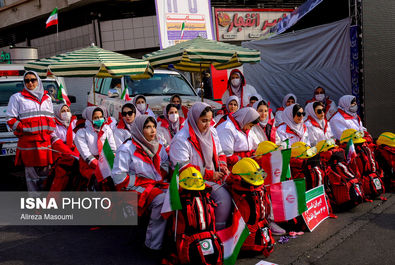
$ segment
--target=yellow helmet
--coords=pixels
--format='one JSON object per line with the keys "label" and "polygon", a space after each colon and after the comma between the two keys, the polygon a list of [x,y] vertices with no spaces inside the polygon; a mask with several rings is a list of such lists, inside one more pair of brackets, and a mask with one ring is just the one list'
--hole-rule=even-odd
{"label": "yellow helmet", "polygon": [[204,180],[200,172],[196,168],[192,167],[188,167],[181,172],[179,176],[179,184],[183,189],[190,190],[203,190],[205,189],[205,185]]}
{"label": "yellow helmet", "polygon": [[317,154],[317,148],[315,147],[312,148],[305,143],[301,142],[295,142],[291,147],[291,157],[296,158],[300,158],[304,159],[308,158],[313,157]]}
{"label": "yellow helmet", "polygon": [[345,143],[352,139],[354,144],[357,144],[367,142],[365,141],[367,140],[363,139],[364,135],[364,133],[360,131],[358,131],[354,129],[347,129],[343,131],[341,136],[340,143]]}
{"label": "yellow helmet", "polygon": [[391,147],[395,147],[395,134],[390,132],[383,132],[378,138],[376,143],[379,145],[386,145]]}
{"label": "yellow helmet", "polygon": [[334,139],[326,139],[328,140],[323,140],[317,143],[316,148],[318,153],[327,151],[333,148],[337,147],[337,146]]}
{"label": "yellow helmet", "polygon": [[255,155],[263,155],[271,152],[277,150],[278,146],[272,142],[270,141],[262,141],[258,146],[256,150]]}
{"label": "yellow helmet", "polygon": [[267,175],[259,166],[256,161],[250,158],[243,158],[235,164],[232,169],[232,174],[239,175],[240,175],[242,179],[248,183],[253,185],[255,186],[259,186],[263,184],[264,183],[264,179]]}

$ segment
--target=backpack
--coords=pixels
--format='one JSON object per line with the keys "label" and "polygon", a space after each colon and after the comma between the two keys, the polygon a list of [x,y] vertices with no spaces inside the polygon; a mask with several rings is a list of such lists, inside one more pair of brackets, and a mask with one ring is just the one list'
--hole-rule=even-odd
{"label": "backpack", "polygon": [[248,183],[241,179],[240,175],[234,175],[232,174],[227,183],[228,184],[228,188],[236,205],[248,227],[250,232],[241,249],[248,251],[263,253],[267,258],[274,249],[275,241],[269,228],[267,218],[269,217],[271,209],[267,191],[263,185],[259,186],[255,186]]}
{"label": "backpack", "polygon": [[183,264],[223,264],[223,248],[222,243],[216,233],[215,226],[215,220],[214,209],[216,205],[211,197],[211,188],[206,186],[205,190],[199,191],[180,189],[180,198],[182,206],[182,210],[178,210],[174,215],[173,213],[171,235],[172,240],[176,231],[176,240],[171,259],[168,263]]}
{"label": "backpack", "polygon": [[390,191],[395,192],[395,147],[391,147],[386,145],[378,145],[375,151],[375,156],[376,160],[380,167],[383,171],[384,175],[384,182],[386,186]]}
{"label": "backpack", "polygon": [[330,200],[331,205],[335,205],[339,206],[348,203],[355,205],[364,202],[365,196],[362,188],[362,184],[349,167],[346,162],[345,154],[343,149],[339,148],[334,148],[328,151],[320,153],[320,157],[325,171],[325,175],[324,184],[326,192]]}
{"label": "backpack", "polygon": [[318,186],[324,184],[325,172],[321,164],[320,158],[317,154],[316,156],[306,159],[295,158],[291,158],[290,163],[291,173],[292,179],[296,179],[305,178],[306,182],[306,190],[309,190]]}
{"label": "backpack", "polygon": [[355,144],[355,148],[357,156],[353,161],[355,169],[358,173],[357,175],[362,183],[363,188],[365,195],[372,198],[376,197],[381,194],[385,193],[385,189],[383,179],[383,171],[379,168],[374,156],[374,153],[366,142],[361,144]]}

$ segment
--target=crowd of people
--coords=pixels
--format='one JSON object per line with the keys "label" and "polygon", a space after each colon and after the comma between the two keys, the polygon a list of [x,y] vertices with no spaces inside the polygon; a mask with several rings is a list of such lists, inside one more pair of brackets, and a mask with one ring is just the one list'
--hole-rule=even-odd
{"label": "crowd of people", "polygon": [[[7,111],[8,125],[19,139],[16,156],[16,164],[25,166],[27,187],[28,191],[53,190],[107,190],[136,192],[138,196],[138,216],[149,215],[149,220],[145,241],[146,247],[153,250],[162,250],[168,220],[161,213],[166,192],[175,166],[179,167],[180,179],[180,188],[197,192],[209,187],[208,197],[214,207],[215,231],[220,231],[229,226],[234,206],[231,199],[239,193],[234,193],[235,181],[239,181],[237,185],[245,188],[246,183],[260,187],[260,192],[267,192],[269,183],[261,181],[265,175],[261,168],[265,167],[259,158],[271,151],[292,148],[292,159],[310,158],[331,148],[342,149],[352,138],[355,144],[362,143],[368,145],[361,151],[376,152],[377,147],[394,148],[393,134],[387,133],[382,145],[375,144],[357,114],[358,108],[355,96],[345,95],[339,99],[338,106],[326,94],[322,87],[315,88],[313,98],[303,106],[292,93],[283,97],[283,106],[274,112],[270,107],[270,102],[262,98],[252,86],[247,85],[243,73],[234,69],[230,74],[227,90],[222,98],[223,108],[216,113],[207,103],[196,102],[189,110],[183,106],[181,96],[173,96],[161,115],[156,116],[149,107],[144,95],[138,95],[122,106],[118,121],[109,115],[103,106],[89,106],[82,112],[82,119],[78,119],[71,114],[70,106],[63,104],[53,107],[51,99],[46,92],[38,75],[30,70],[24,74],[24,89],[10,98]],[[106,140],[115,155],[111,176],[99,181],[95,177],[100,153]],[[73,181],[75,186],[65,183],[56,186],[47,176],[58,172],[53,169],[63,164],[75,166],[74,174],[79,176],[79,181]],[[261,217],[266,220],[271,234],[282,235],[287,232],[280,225],[275,223],[270,211]],[[326,183],[323,178],[314,184],[305,173],[309,188]],[[347,165],[348,169],[353,171],[355,176],[364,174],[362,169],[357,174],[358,162],[355,167]],[[270,145],[268,152],[257,155],[256,150]],[[341,147],[331,144],[331,139],[335,140]],[[324,162],[333,161],[334,153]],[[299,146],[303,147],[301,152],[293,151]],[[322,176],[328,172],[323,165]],[[271,209],[269,199],[266,209]],[[381,167],[374,161],[374,165]]]}

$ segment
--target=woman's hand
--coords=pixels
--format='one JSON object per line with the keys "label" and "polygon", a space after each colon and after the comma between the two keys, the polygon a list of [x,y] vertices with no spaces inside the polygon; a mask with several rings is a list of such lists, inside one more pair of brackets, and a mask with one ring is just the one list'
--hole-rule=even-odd
{"label": "woman's hand", "polygon": [[224,173],[220,172],[214,172],[213,175],[213,180],[215,181],[220,180],[224,177]]}

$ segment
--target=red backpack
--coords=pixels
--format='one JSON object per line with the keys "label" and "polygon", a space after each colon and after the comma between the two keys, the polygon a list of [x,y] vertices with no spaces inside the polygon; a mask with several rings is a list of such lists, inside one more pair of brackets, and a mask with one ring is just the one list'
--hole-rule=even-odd
{"label": "red backpack", "polygon": [[268,193],[263,185],[257,186],[252,185],[242,180],[240,176],[232,174],[227,183],[228,184],[228,188],[236,205],[248,227],[250,232],[241,249],[244,250],[253,251],[263,253],[267,258],[273,250],[275,241],[269,228],[267,219],[270,214],[270,202],[268,197]]}
{"label": "red backpack", "polygon": [[205,190],[199,191],[180,189],[180,198],[182,206],[182,210],[178,210],[174,215],[173,213],[171,235],[170,237],[172,241],[176,230],[176,242],[171,255],[167,263],[174,264],[223,264],[223,248],[222,243],[216,233],[215,226],[215,220],[214,209],[216,205],[211,197],[211,188],[207,186]]}
{"label": "red backpack", "polygon": [[390,191],[395,192],[395,147],[391,147],[386,145],[378,145],[375,151],[375,157],[377,162],[384,173],[384,181]]}
{"label": "red backpack", "polygon": [[295,158],[291,158],[290,163],[291,173],[292,179],[296,179],[305,178],[306,182],[306,190],[309,190],[318,186],[324,184],[325,172],[321,164],[320,158],[317,154],[316,156],[307,159]]}
{"label": "red backpack", "polygon": [[335,205],[339,206],[348,203],[355,205],[360,203],[364,201],[365,197],[364,192],[363,194],[362,184],[349,167],[346,162],[345,154],[343,149],[339,148],[334,148],[328,151],[320,153],[320,157],[325,171],[325,175],[324,184],[326,192],[330,200],[332,206]]}

